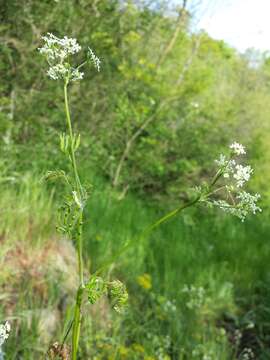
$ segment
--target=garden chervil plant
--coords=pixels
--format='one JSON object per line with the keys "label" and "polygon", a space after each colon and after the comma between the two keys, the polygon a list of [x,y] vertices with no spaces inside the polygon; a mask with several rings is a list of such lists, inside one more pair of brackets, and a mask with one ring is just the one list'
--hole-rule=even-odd
{"label": "garden chervil plant", "polygon": [[[191,192],[190,200],[171,211],[146,228],[136,237],[127,242],[124,246],[113,258],[114,260],[119,256],[145,236],[149,235],[154,229],[177,215],[185,209],[196,205],[198,206],[217,207],[230,214],[238,217],[243,222],[250,213],[254,215],[263,210],[256,204],[261,197],[258,193],[252,194],[244,190],[245,185],[249,181],[253,171],[250,165],[243,166],[239,161],[241,156],[246,155],[245,146],[234,141],[229,147],[226,155],[220,154],[219,159],[215,160],[215,164],[217,167],[216,173],[211,180],[193,188]],[[97,273],[104,269],[111,264],[111,261],[105,264]]]}
{"label": "garden chervil plant", "polygon": [[[244,146],[236,142],[235,142],[230,145],[230,152],[228,156],[221,154],[219,158],[216,162],[218,170],[213,182],[210,187],[210,193],[207,187],[205,192],[203,188],[199,188],[200,197],[200,201],[212,206],[216,206],[222,209],[222,210],[238,217],[243,221],[249,213],[255,214],[262,211],[260,207],[257,206],[257,202],[260,198],[259,193],[252,194],[243,190],[244,187],[249,180],[253,172],[253,170],[249,164],[245,166],[239,163],[238,160],[241,155],[247,155]],[[220,181],[223,177],[223,185],[215,188],[214,185]],[[222,198],[217,200],[216,196],[221,194]]]}
{"label": "garden chervil plant", "polygon": [[[100,60],[94,53],[91,48],[88,48],[87,55],[87,59],[76,67],[71,60],[75,55],[81,51],[81,47],[78,43],[76,39],[65,37],[59,38],[49,32],[47,35],[43,37],[44,43],[43,47],[39,48],[39,52],[46,57],[49,67],[47,74],[50,79],[62,81],[63,86],[67,133],[60,134],[60,147],[62,151],[71,165],[72,171],[68,174],[61,170],[48,171],[44,178],[46,180],[53,180],[60,178],[64,180],[69,188],[69,192],[60,208],[58,230],[73,241],[77,250],[79,283],[76,295],[73,318],[67,334],[66,333],[65,340],[72,328],[72,360],[76,360],[77,356],[79,343],[81,322],[81,309],[83,301],[83,296],[85,289],[88,293],[88,299],[92,304],[102,295],[108,291],[113,295],[113,307],[119,312],[126,304],[128,297],[125,286],[119,280],[110,282],[107,282],[100,278],[92,277],[89,282],[85,282],[84,275],[82,248],[82,229],[84,218],[84,208],[89,195],[86,186],[82,185],[77,167],[76,152],[80,144],[80,135],[74,133],[70,114],[68,96],[68,86],[71,82],[83,80],[84,73],[81,70],[86,64],[93,63],[96,69],[100,72]],[[59,355],[62,348],[54,344],[54,348],[50,348],[48,355],[52,358]]]}
{"label": "garden chervil plant", "polygon": [[195,188],[190,200],[171,211],[143,230],[140,234],[129,241],[112,258],[85,282],[84,276],[83,257],[82,251],[84,211],[89,195],[87,187],[82,184],[77,165],[76,152],[80,145],[80,135],[74,133],[70,114],[68,96],[68,86],[74,82],[83,80],[84,74],[81,70],[88,64],[93,64],[96,69],[100,71],[101,62],[92,49],[88,47],[86,60],[78,65],[74,65],[73,57],[82,50],[76,39],[65,37],[59,38],[49,32],[43,39],[44,44],[38,51],[45,56],[49,65],[47,72],[48,77],[52,80],[61,82],[63,86],[67,133],[60,134],[60,148],[66,157],[71,166],[71,170],[68,175],[62,170],[48,171],[44,178],[46,180],[52,180],[60,178],[65,181],[69,190],[60,207],[58,230],[75,243],[77,253],[79,282],[76,296],[72,321],[61,345],[49,350],[48,355],[52,358],[59,355],[62,350],[67,349],[65,342],[70,331],[72,332],[72,343],[71,352],[72,360],[77,360],[82,317],[81,312],[85,292],[91,305],[104,295],[109,294],[113,308],[120,313],[127,303],[128,295],[125,286],[119,280],[107,281],[100,276],[103,270],[130,247],[138,243],[138,239],[143,238],[156,228],[190,206],[200,205],[214,207],[218,207],[227,212],[238,217],[243,221],[249,213],[256,213],[262,210],[256,205],[260,194],[251,194],[245,191],[244,187],[254,170],[248,165],[244,167],[238,160],[247,153],[242,145],[235,142],[231,144],[227,155],[221,154],[218,160],[216,160],[217,170],[215,175],[209,182]]}

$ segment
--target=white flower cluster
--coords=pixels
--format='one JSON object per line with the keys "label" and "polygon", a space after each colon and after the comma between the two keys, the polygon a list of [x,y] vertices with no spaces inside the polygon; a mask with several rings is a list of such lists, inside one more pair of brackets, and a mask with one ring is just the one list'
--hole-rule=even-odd
{"label": "white flower cluster", "polygon": [[43,47],[38,49],[40,53],[45,55],[49,61],[56,61],[60,59],[61,63],[65,59],[70,55],[73,55],[77,53],[81,50],[81,46],[78,44],[76,39],[65,36],[62,39],[57,37],[51,33],[47,33],[47,35],[42,37],[45,43]]}
{"label": "white flower cluster", "polygon": [[236,183],[237,187],[243,187],[244,184],[249,180],[252,173],[253,173],[253,169],[249,166],[243,166],[239,164],[236,164],[235,168],[235,172],[233,175],[234,179],[236,179]]}
{"label": "white flower cluster", "polygon": [[[228,159],[225,155],[221,154],[219,158],[220,159],[215,160],[220,169],[223,173],[224,178],[230,178],[231,175],[236,181],[236,185],[238,188],[243,186],[250,178],[251,174],[253,173],[253,169],[248,165],[249,166],[244,166],[240,164],[237,164],[237,163],[234,159],[230,158]],[[242,152],[236,151],[238,152],[234,152],[235,155],[245,154]],[[240,146],[244,149],[245,148],[241,145],[236,143],[234,143]],[[232,144],[230,147],[234,146]]]}
{"label": "white flower cluster", "polygon": [[234,159],[227,159],[227,157],[225,155],[221,154],[220,155],[219,159],[215,160],[215,161],[219,168],[224,170],[223,175],[225,178],[229,178],[231,173],[232,174],[233,174],[236,163]]}
{"label": "white flower cluster", "polygon": [[240,218],[243,222],[249,213],[255,214],[262,211],[260,207],[258,207],[256,203],[260,199],[260,195],[258,194],[253,195],[244,191],[240,191],[236,197],[239,201],[236,205],[231,205],[226,202],[227,201],[221,200],[213,201],[213,204],[219,207],[226,212],[236,216]]}
{"label": "white flower cluster", "polygon": [[50,66],[49,71],[48,69],[47,74],[52,80],[64,79],[68,79],[73,81],[83,79],[84,73],[75,68],[71,67],[69,63],[69,56],[77,53],[81,50],[81,46],[78,43],[76,39],[72,38],[65,37],[61,39],[50,33],[49,33],[41,38],[44,40],[44,46],[38,49],[41,54],[45,55]]}
{"label": "white flower cluster", "polygon": [[250,360],[255,359],[255,355],[252,349],[250,348],[244,348],[243,352],[241,353],[240,358],[242,360]]}
{"label": "white flower cluster", "polygon": [[4,343],[7,339],[8,339],[11,328],[9,322],[4,323],[6,324],[1,324],[0,327],[0,348]]}
{"label": "white flower cluster", "polygon": [[204,344],[198,344],[192,351],[192,358],[198,360],[196,359],[205,360],[214,360],[215,358],[213,351],[210,347],[210,349]]}
{"label": "white flower cluster", "polygon": [[163,305],[163,307],[164,311],[169,313],[170,312],[176,312],[177,310],[177,308],[175,304],[175,300],[169,301],[171,300],[167,300]]}
{"label": "white flower cluster", "polygon": [[100,60],[94,53],[90,47],[88,47],[88,54],[93,62],[94,65],[99,72],[100,70],[100,66],[101,62]]}
{"label": "white flower cluster", "polygon": [[253,195],[245,191],[240,190],[250,178],[254,170],[249,165],[245,166],[238,164],[234,157],[246,154],[244,146],[235,142],[230,145],[231,153],[230,157],[221,154],[219,158],[216,162],[219,168],[219,174],[222,174],[224,178],[233,180],[231,181],[233,182],[225,187],[229,194],[229,197],[232,198],[233,193],[235,196],[235,201],[231,204],[224,200],[214,200],[209,202],[219,207],[226,212],[230,213],[238,217],[243,221],[245,220],[246,216],[250,213],[256,214],[256,212],[260,212],[262,210],[256,204],[260,197],[259,193]]}
{"label": "white flower cluster", "polygon": [[50,67],[48,71],[47,70],[47,75],[52,79],[54,80],[63,79],[68,75],[69,71],[67,67],[65,65],[61,64],[57,64],[55,65]]}
{"label": "white flower cluster", "polygon": [[235,155],[242,155],[246,154],[245,147],[242,145],[236,142],[235,142],[230,145],[230,148]]}
{"label": "white flower cluster", "polygon": [[202,287],[197,287],[193,285],[189,286],[185,285],[182,290],[182,293],[186,293],[187,294],[189,299],[188,300],[186,304],[186,306],[190,309],[200,309],[204,304],[206,300],[206,292],[204,288]]}
{"label": "white flower cluster", "polygon": [[246,217],[249,212],[256,214],[257,211],[261,212],[262,210],[258,207],[256,203],[260,198],[260,194],[257,193],[253,195],[247,192],[243,191],[241,191],[236,197],[239,201],[238,205],[241,210],[241,218]]}

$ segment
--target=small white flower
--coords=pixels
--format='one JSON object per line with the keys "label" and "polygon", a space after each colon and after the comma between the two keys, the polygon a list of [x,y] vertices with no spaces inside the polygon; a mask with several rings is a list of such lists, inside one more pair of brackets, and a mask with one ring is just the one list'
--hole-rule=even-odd
{"label": "small white flower", "polygon": [[9,322],[4,323],[6,324],[1,324],[0,327],[0,348],[4,343],[7,339],[8,339],[11,328]]}
{"label": "small white flower", "polygon": [[44,41],[44,46],[38,49],[40,53],[45,55],[47,57],[48,61],[54,61],[58,60],[62,63],[64,59],[71,55],[78,53],[81,49],[81,46],[78,44],[76,39],[65,36],[61,39],[50,33],[47,33],[47,35],[42,37]]}
{"label": "small white flower", "polygon": [[167,300],[164,304],[163,307],[164,305],[164,310],[167,312],[175,312],[177,309],[175,304],[174,301]]}
{"label": "small white flower", "polygon": [[226,166],[226,165],[228,161],[226,156],[222,154],[220,154],[219,159],[215,160],[215,161],[219,167],[223,167]]}
{"label": "small white flower", "polygon": [[9,333],[11,329],[10,323],[7,321],[5,324],[6,331]]}
{"label": "small white flower", "polygon": [[41,38],[45,41],[44,46],[38,49],[41,54],[45,55],[50,66],[49,71],[48,69],[47,74],[51,79],[56,80],[61,79],[74,81],[83,79],[84,73],[79,71],[77,68],[73,68],[69,63],[69,56],[77,53],[81,50],[81,46],[78,43],[76,39],[65,36],[63,38],[59,38],[49,32],[47,35]]}
{"label": "small white flower", "polygon": [[232,173],[234,172],[234,168],[236,164],[235,160],[231,159],[228,159],[225,155],[221,154],[220,155],[219,159],[215,160],[215,161],[220,169],[223,170],[223,174],[224,178],[229,178]]}
{"label": "small white flower", "polygon": [[81,46],[80,46],[75,38],[69,38],[66,36],[65,35],[63,39],[59,39],[59,46],[62,46],[63,50],[67,52],[68,54],[72,54],[72,55],[77,53],[81,50]]}
{"label": "small white flower", "polygon": [[250,360],[255,359],[255,355],[252,349],[248,348],[244,348],[244,349],[240,356],[240,359],[245,360]]}
{"label": "small white flower", "polygon": [[236,142],[235,142],[231,144],[230,147],[235,155],[242,155],[246,154],[245,147],[242,145]]}
{"label": "small white flower", "polygon": [[191,102],[191,106],[197,109],[198,107],[199,109],[199,103],[195,102]]}
{"label": "small white flower", "polygon": [[47,74],[50,78],[54,80],[63,79],[68,75],[69,71],[67,67],[62,64],[56,64],[58,65],[51,66],[47,72]]}
{"label": "small white flower", "polygon": [[83,79],[84,73],[79,71],[78,69],[72,69],[71,74],[70,76],[72,81],[80,80]]}
{"label": "small white flower", "polygon": [[247,192],[243,191],[242,191],[237,195],[237,199],[239,200],[239,206],[243,209],[254,214],[256,214],[257,211],[261,213],[262,209],[258,207],[256,203],[260,199],[261,195],[257,193],[253,195]]}
{"label": "small white flower", "polygon": [[204,288],[202,287],[197,287],[193,285],[190,286],[184,285],[183,289],[182,287],[182,292],[187,294],[188,296],[188,300],[186,304],[186,306],[190,309],[198,309],[202,307],[203,306],[206,299],[206,292]]}
{"label": "small white flower", "polygon": [[[47,33],[47,35],[42,37],[44,43],[43,47],[39,48],[38,49],[41,54],[45,55],[50,66],[47,72],[47,74],[51,79],[55,80],[62,79],[68,82],[69,80],[74,81],[83,79],[84,73],[79,71],[80,66],[76,67],[72,67],[69,56],[77,53],[81,50],[81,46],[80,46],[75,38],[69,38],[65,35],[62,39],[57,37],[51,33]],[[100,71],[100,65],[101,61],[94,53],[91,48],[88,48],[88,56],[93,62],[98,71]]]}
{"label": "small white flower", "polygon": [[235,167],[236,172],[235,172],[233,176],[236,180],[237,184],[237,187],[241,187],[249,180],[252,173],[253,173],[253,169],[248,165],[249,166],[244,166],[237,164]]}
{"label": "small white flower", "polygon": [[223,200],[219,200],[211,202],[215,205],[219,207],[224,211],[238,217],[243,221],[244,221],[248,214],[251,213],[255,214],[262,211],[262,209],[257,206],[257,202],[260,198],[260,195],[256,193],[256,194],[253,195],[244,191],[240,191],[236,197],[237,201],[239,202],[235,205],[231,205],[225,201]]}
{"label": "small white flower", "polygon": [[[243,221],[249,213],[254,213],[262,211],[256,204],[261,195],[257,194],[253,195],[244,191],[240,191],[240,190],[250,178],[254,170],[249,165],[245,166],[237,163],[235,159],[232,159],[232,154],[241,155],[246,153],[244,147],[240,144],[234,142],[230,147],[233,152],[229,157],[222,154],[218,157],[220,158],[215,161],[219,167],[214,179],[214,185],[221,175],[227,180],[225,185],[224,185],[214,191],[209,195],[216,194],[214,199],[209,197],[206,201],[210,207],[212,205],[220,207],[224,211],[238,217]],[[228,202],[222,199],[216,200],[216,197],[219,191],[225,191],[226,197],[231,200]]]}

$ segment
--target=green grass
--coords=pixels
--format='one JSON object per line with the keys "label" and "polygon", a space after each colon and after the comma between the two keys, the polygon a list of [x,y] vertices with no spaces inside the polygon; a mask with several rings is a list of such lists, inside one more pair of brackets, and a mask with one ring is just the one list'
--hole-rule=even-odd
{"label": "green grass", "polygon": [[[268,359],[270,355],[267,348],[270,318],[270,272],[268,266],[270,258],[269,236],[270,232],[266,212],[243,223],[228,216],[199,209],[188,211],[157,229],[148,237],[138,242],[106,269],[105,276],[113,279],[118,278],[126,283],[130,294],[129,307],[125,315],[115,315],[110,309],[108,301],[103,300],[95,307],[88,306],[84,316],[84,326],[80,359],[192,359],[203,359],[203,354],[211,359],[230,360],[242,357],[238,354],[246,347],[252,348],[256,354],[256,359]],[[13,332],[4,349],[8,359],[40,359],[48,343],[40,335],[39,321],[45,310],[51,314],[55,308],[59,310],[56,324],[47,337],[53,341],[60,340],[63,333],[62,325],[67,323],[66,311],[70,309],[73,289],[66,284],[75,266],[71,260],[66,274],[52,268],[44,261],[38,271],[29,272],[28,267],[19,273],[6,266],[5,256],[11,245],[16,246],[22,241],[31,256],[31,249],[42,249],[57,242],[54,230],[55,209],[52,205],[52,192],[45,189],[36,178],[26,177],[20,185],[3,189],[1,200],[1,211],[6,210],[1,226],[2,238],[8,238],[9,247],[2,246],[1,251],[2,266],[1,281],[3,287],[7,280],[14,293],[2,292],[2,318],[10,317],[13,325]],[[165,212],[131,195],[119,202],[116,194],[103,184],[97,184],[88,205],[86,216],[84,247],[84,256],[89,269],[93,272],[109,260],[127,240],[132,239]],[[237,347],[234,338],[236,329],[241,331],[242,339]],[[191,292],[182,292],[185,285],[195,287]],[[198,296],[199,288],[204,288],[202,296]],[[39,260],[29,268],[40,265]]]}
{"label": "green grass", "polygon": [[29,240],[33,240],[33,244],[37,244],[52,235],[54,230],[51,226],[54,215],[54,206],[52,201],[54,191],[46,191],[42,185],[40,179],[29,172],[24,174],[16,174],[7,178],[7,181],[0,182],[1,186],[0,207],[1,222],[0,223],[0,234],[8,241],[14,242],[18,241],[22,242],[26,240],[29,245]]}
{"label": "green grass", "polygon": [[[125,343],[140,342],[146,343],[146,334],[154,330],[156,336],[163,338],[169,333],[172,339],[171,352],[174,358],[178,358],[180,349],[184,347],[187,352],[202,342],[203,346],[215,342],[217,325],[230,328],[228,324],[233,319],[233,329],[225,329],[229,332],[238,329],[245,332],[241,324],[242,318],[251,317],[244,320],[244,328],[250,322],[255,322],[256,340],[259,335],[259,328],[264,325],[256,323],[257,309],[254,302],[258,300],[258,288],[268,287],[270,279],[268,265],[270,257],[269,239],[270,229],[265,214],[242,223],[230,217],[200,211],[188,211],[153,232],[149,237],[138,243],[110,267],[129,285],[132,307],[132,321],[125,321]],[[92,267],[95,269],[112,256],[127,240],[132,238],[161,215],[161,211],[148,207],[141,201],[129,196],[122,202],[101,192],[93,196],[89,205],[89,222],[86,230],[85,251],[92,255],[93,262]],[[205,288],[206,300],[200,309],[191,312],[186,305],[188,300],[181,291],[185,284]],[[175,300],[177,307],[177,314],[168,314],[165,320],[159,319],[158,308],[168,300]],[[145,291],[138,286],[136,278],[145,273],[151,274],[152,286],[151,291]],[[231,359],[233,355],[229,350],[224,354],[224,342],[222,342],[220,351],[226,359]],[[127,336],[127,329],[131,329],[131,334]],[[263,301],[263,294],[258,301]],[[255,346],[257,352],[262,350]],[[153,308],[158,311],[153,314]]]}

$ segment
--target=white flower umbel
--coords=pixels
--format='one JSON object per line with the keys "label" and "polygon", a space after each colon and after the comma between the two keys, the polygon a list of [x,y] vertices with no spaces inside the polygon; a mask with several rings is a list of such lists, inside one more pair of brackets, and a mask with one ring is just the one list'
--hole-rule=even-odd
{"label": "white flower umbel", "polygon": [[236,197],[239,201],[238,206],[241,210],[242,212],[242,214],[241,218],[246,217],[248,213],[256,214],[256,212],[260,212],[262,211],[260,207],[257,206],[257,202],[260,198],[261,197],[260,194],[257,193],[253,195],[245,191],[240,191]]}
{"label": "white flower umbel", "polygon": [[50,33],[47,33],[47,35],[42,37],[44,41],[44,43],[43,47],[39,48],[40,53],[45,55],[47,57],[48,61],[56,61],[60,60],[62,64],[64,59],[66,59],[69,55],[73,55],[77,53],[81,50],[81,46],[78,44],[77,40],[73,38],[69,38],[65,35],[64,38],[59,38],[54,35]]}
{"label": "white flower umbel", "polygon": [[39,52],[46,57],[48,63],[50,67],[47,71],[49,78],[53,80],[63,80],[68,83],[69,81],[73,81],[82,80],[85,74],[79,70],[85,65],[90,62],[93,63],[97,70],[100,71],[100,59],[96,56],[91,48],[88,48],[87,56],[87,60],[82,63],[77,67],[73,67],[70,61],[71,56],[76,54],[81,51],[81,47],[75,38],[69,38],[65,35],[64,38],[59,38],[54,35],[48,32],[47,35],[42,37],[44,44],[41,48],[38,48]]}
{"label": "white flower umbel", "polygon": [[223,175],[225,178],[229,178],[230,174],[233,174],[234,170],[234,168],[236,164],[235,160],[231,159],[228,159],[224,154],[220,154],[220,155],[219,159],[215,160],[215,161],[219,168],[224,170]]}
{"label": "white flower umbel", "polygon": [[0,327],[0,348],[8,338],[10,333],[11,328],[9,322],[4,323],[6,324],[1,324]]}
{"label": "white flower umbel", "polygon": [[84,73],[79,71],[78,69],[72,69],[71,74],[71,79],[72,81],[81,80],[83,79]]}
{"label": "white flower umbel", "polygon": [[51,79],[56,80],[61,79],[65,79],[67,75],[68,77],[69,71],[69,70],[65,65],[61,64],[56,64],[58,65],[51,66],[47,72],[47,74]]}
{"label": "white flower umbel", "polygon": [[[228,156],[221,154],[216,162],[218,169],[216,174],[210,186],[206,189],[206,193],[202,196],[200,201],[219,207],[224,211],[238,217],[239,217],[243,222],[249,213],[254,214],[262,210],[257,206],[257,202],[260,198],[259,194],[253,195],[243,190],[242,189],[249,180],[254,170],[248,165],[245,166],[238,163],[237,158],[238,156],[246,154],[244,146],[235,142],[230,145],[230,155]],[[222,177],[225,178],[222,186],[217,186],[217,184]],[[223,192],[223,199],[217,199],[219,192]]]}
{"label": "white flower umbel", "polygon": [[247,192],[243,191],[242,191],[235,197],[238,201],[238,203],[234,205],[231,205],[224,200],[220,200],[214,201],[212,203],[220,208],[224,211],[240,218],[243,222],[250,212],[255,215],[255,214],[262,211],[260,207],[257,206],[257,202],[260,198],[260,195],[258,194],[253,195]]}
{"label": "white flower umbel", "polygon": [[245,147],[242,145],[236,142],[235,142],[230,145],[230,148],[235,155],[242,155],[246,154]]}
{"label": "white flower umbel", "polygon": [[243,166],[239,164],[238,163],[235,167],[235,172],[233,176],[236,180],[236,183],[237,187],[241,187],[249,180],[252,173],[253,173],[253,169],[249,165],[247,166]]}
{"label": "white flower umbel", "polygon": [[215,161],[220,168],[223,167],[225,167],[226,166],[228,161],[226,156],[222,154],[220,154],[219,159],[215,160]]}

